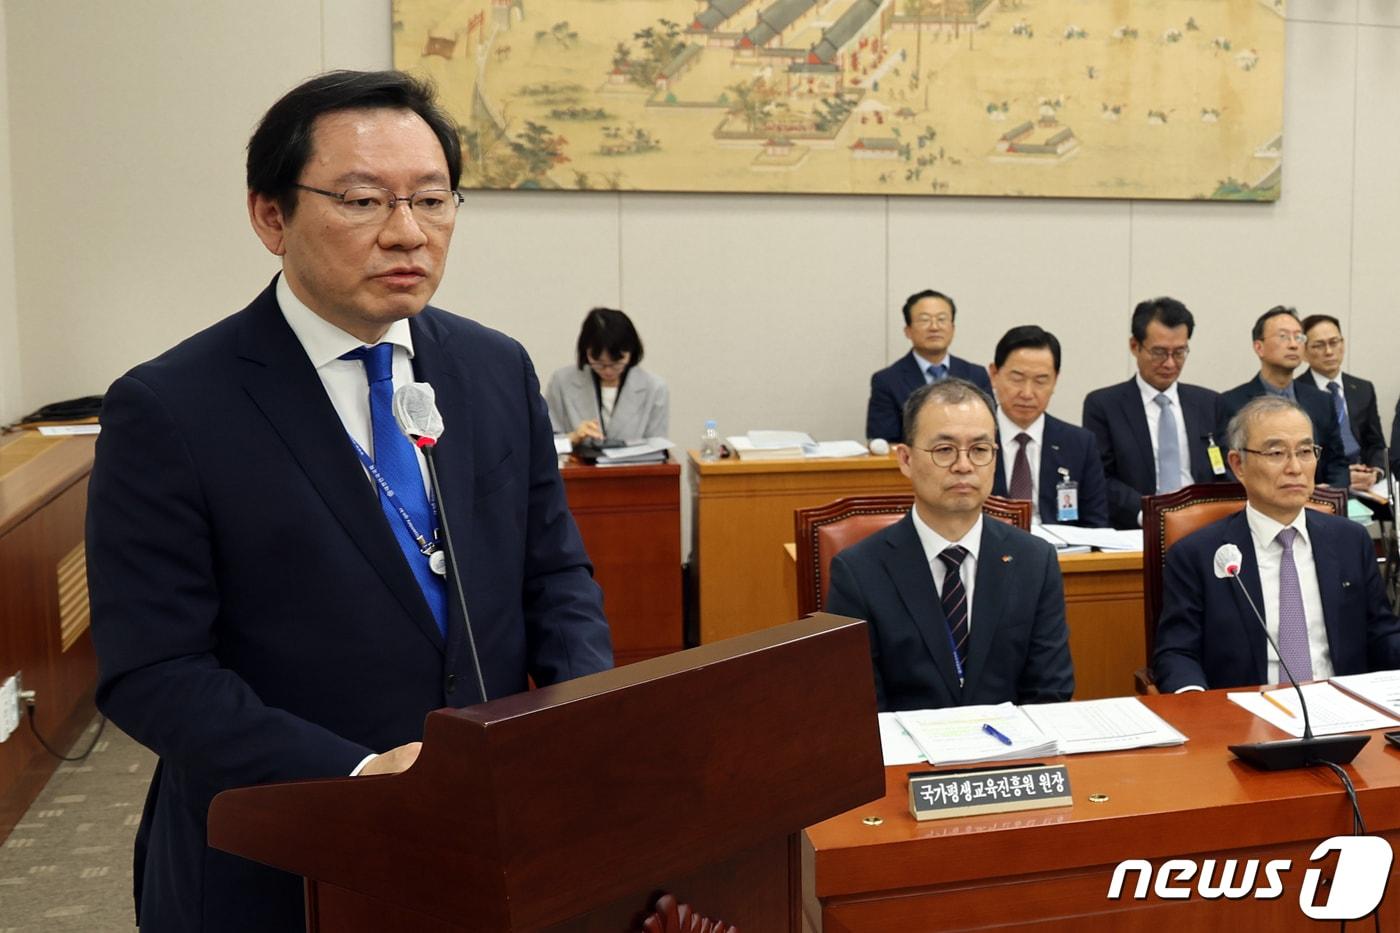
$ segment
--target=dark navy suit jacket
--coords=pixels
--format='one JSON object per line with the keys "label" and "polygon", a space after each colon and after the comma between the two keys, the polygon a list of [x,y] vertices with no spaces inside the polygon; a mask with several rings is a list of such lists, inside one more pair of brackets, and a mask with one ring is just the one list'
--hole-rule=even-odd
{"label": "dark navy suit jacket", "polygon": [[[873,374],[867,411],[866,439],[882,438],[893,443],[903,441],[902,413],[905,400],[918,388],[926,384],[924,373],[910,352],[889,366]],[[949,376],[965,379],[977,385],[991,396],[992,390],[986,369],[949,354],[946,358]]]}
{"label": "dark navy suit jacket", "polygon": [[964,684],[959,686],[947,624],[935,583],[910,514],[903,519],[841,552],[833,559],[826,611],[869,622],[878,707],[883,711],[987,704],[1055,702],[1070,699],[1074,686],[1061,575],[1054,547],[1005,523],[985,518],[975,579]]}
{"label": "dark navy suit jacket", "polygon": [[[1239,578],[1262,613],[1263,605],[1257,559],[1244,510],[1185,536],[1167,552],[1163,580],[1163,607],[1155,637],[1153,665],[1156,682],[1164,693],[1189,685],[1219,688],[1265,684],[1269,648],[1263,630],[1235,580],[1215,577],[1213,562],[1216,549],[1228,542],[1244,554]],[[1349,520],[1307,509],[1305,513],[1334,673],[1341,675],[1400,668],[1400,623],[1391,611],[1377,568],[1373,543],[1363,527]]]}
{"label": "dark navy suit jacket", "polygon": [[[1095,390],[1086,396],[1083,405],[1083,426],[1096,437],[1106,481],[1109,512],[1113,527],[1126,529],[1137,528],[1141,496],[1154,494],[1157,488],[1156,461],[1139,385],[1135,377],[1123,383]],[[1207,455],[1211,438],[1224,449],[1224,439],[1216,434],[1223,410],[1220,395],[1213,390],[1177,382],[1178,397],[1187,435],[1190,472],[1195,484],[1231,480],[1229,472],[1216,476]]]}
{"label": "dark navy suit jacket", "polygon": [[[1379,417],[1376,393],[1372,382],[1344,372],[1339,374],[1352,433],[1360,448],[1361,463],[1381,469],[1386,469],[1386,440]],[[1313,374],[1310,368],[1295,378],[1316,387]]]}
{"label": "dark navy suit jacket", "polygon": [[[92,624],[99,662],[98,706],[114,723],[160,756],[138,832],[135,877],[138,917],[145,933],[301,931],[304,923],[301,880],[205,846],[210,798],[223,789],[268,782],[347,776],[366,755],[420,739],[428,711],[479,702],[456,600],[444,641],[315,370],[280,311],[271,285],[251,305],[117,380],[106,396],[89,495],[87,538]],[[610,667],[610,641],[597,586],[562,490],[547,411],[530,360],[516,341],[462,318],[429,307],[411,321],[416,378],[433,383],[446,426],[436,458],[488,694],[495,698],[527,689],[527,674],[543,685]]]}
{"label": "dark navy suit jacket", "polygon": [[[1095,437],[1089,431],[1056,418],[1047,413],[1045,417],[1039,473],[1037,506],[1041,522],[1078,525],[1084,527],[1109,527],[1109,514],[1104,472]],[[1078,484],[1078,500],[1079,520],[1072,522],[1059,522],[1055,488],[1061,480],[1059,468],[1068,469],[1070,479]],[[1012,459],[1015,455],[1015,439],[998,437],[999,451],[995,471],[993,493],[1000,496],[1008,496],[1007,484],[1002,458]]]}
{"label": "dark navy suit jacket", "polygon": [[[1294,378],[1293,385],[1297,403],[1306,411],[1313,423],[1315,442],[1324,448],[1315,470],[1315,481],[1346,490],[1350,485],[1350,472],[1330,395],[1321,391],[1310,381],[1304,381]],[[1222,420],[1218,429],[1224,437],[1226,423],[1250,400],[1267,393],[1260,376],[1255,378],[1222,394]]]}

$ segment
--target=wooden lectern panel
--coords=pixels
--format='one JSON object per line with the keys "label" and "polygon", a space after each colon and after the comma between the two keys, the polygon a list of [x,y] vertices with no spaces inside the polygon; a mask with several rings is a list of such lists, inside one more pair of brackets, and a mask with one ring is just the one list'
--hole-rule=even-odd
{"label": "wooden lectern panel", "polygon": [[406,907],[451,929],[601,931],[648,908],[663,886],[704,914],[758,933],[799,929],[797,835],[803,827],[884,793],[884,780],[865,623],[823,615],[462,710],[436,711],[427,718],[423,752],[416,765],[404,774],[273,785],[224,792],[213,801],[209,826],[210,845],[307,877],[313,883],[321,929],[383,929],[414,918],[343,926],[326,925],[326,916],[364,917],[377,900],[389,914]]}

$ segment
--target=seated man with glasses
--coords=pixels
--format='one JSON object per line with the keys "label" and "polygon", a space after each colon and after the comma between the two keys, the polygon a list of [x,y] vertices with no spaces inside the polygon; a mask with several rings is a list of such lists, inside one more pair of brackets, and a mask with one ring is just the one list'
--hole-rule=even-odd
{"label": "seated man with glasses", "polygon": [[955,333],[956,306],[952,298],[937,291],[927,289],[909,296],[903,306],[904,334],[912,346],[911,351],[887,367],[873,374],[867,408],[866,434],[867,440],[882,439],[894,444],[902,438],[901,413],[906,399],[917,387],[952,376],[970,381],[986,392],[991,393],[991,385],[985,368],[951,355],[950,349]]}
{"label": "seated man with glasses", "polygon": [[[1400,623],[1392,612],[1377,567],[1372,541],[1364,528],[1346,518],[1304,508],[1314,488],[1313,473],[1319,451],[1308,414],[1290,400],[1268,395],[1250,401],[1228,422],[1229,464],[1246,489],[1246,508],[1180,539],[1167,553],[1163,582],[1163,607],[1156,633],[1153,666],[1156,682],[1163,692],[1283,683],[1288,679],[1279,665],[1279,654],[1296,680],[1303,681],[1400,667]],[[1237,580],[1224,576],[1214,566],[1217,549],[1232,544],[1241,554]],[[1250,602],[1262,616],[1278,651],[1270,646]]]}
{"label": "seated man with glasses", "polygon": [[1305,352],[1309,367],[1297,377],[1300,382],[1311,382],[1331,399],[1350,470],[1351,490],[1366,491],[1380,479],[1386,466],[1386,441],[1380,421],[1375,386],[1369,381],[1341,371],[1346,348],[1338,320],[1330,315],[1314,313],[1301,321],[1306,338]]}
{"label": "seated man with glasses", "polygon": [[906,442],[895,447],[901,472],[910,479],[916,499],[909,515],[833,557],[826,611],[869,621],[878,709],[888,711],[985,704],[1057,702],[1071,698],[1074,688],[1061,573],[1053,546],[1008,524],[983,517],[982,506],[990,492],[996,465],[996,427],[991,399],[972,383],[953,378],[917,389],[906,402],[903,417]]}
{"label": "seated man with glasses", "polygon": [[1295,380],[1293,374],[1302,361],[1306,336],[1295,309],[1279,305],[1268,310],[1257,319],[1252,329],[1253,349],[1260,362],[1260,371],[1256,377],[1222,394],[1222,420],[1216,429],[1223,436],[1229,420],[1250,400],[1267,394],[1285,398],[1296,403],[1312,419],[1315,441],[1322,449],[1315,473],[1316,483],[1344,489],[1351,487],[1351,475],[1332,399],[1309,380]]}
{"label": "seated man with glasses", "polygon": [[[264,114],[247,147],[247,206],[253,230],[280,266],[271,283],[246,307],[118,379],[107,393],[88,498],[87,553],[93,635],[99,662],[96,704],[114,723],[160,756],[137,834],[134,881],[138,925],[146,933],[292,933],[306,928],[302,879],[208,847],[205,826],[211,798],[224,789],[261,783],[393,773],[414,764],[429,711],[472,704],[608,669],[613,659],[600,593],[562,489],[548,414],[531,361],[519,342],[475,322],[428,305],[441,278],[461,199],[456,192],[463,164],[457,127],[424,83],[401,72],[335,72],[315,77],[288,92]],[[394,422],[393,389],[417,380],[432,384],[445,429],[435,450],[441,502],[426,482],[424,457]],[[449,513],[456,553],[445,555],[439,533]],[[449,598],[449,582],[460,573],[463,601]]]}
{"label": "seated man with glasses", "polygon": [[1084,398],[1082,425],[1095,435],[1105,474],[1110,521],[1115,528],[1141,528],[1141,497],[1147,495],[1170,492],[1188,485],[1229,479],[1222,450],[1223,438],[1216,435],[1222,416],[1222,403],[1218,392],[1178,381],[1189,356],[1189,343],[1194,331],[1194,317],[1184,304],[1167,296],[1139,302],[1132,315],[1129,345],[1139,372],[1127,382],[1094,390]]}

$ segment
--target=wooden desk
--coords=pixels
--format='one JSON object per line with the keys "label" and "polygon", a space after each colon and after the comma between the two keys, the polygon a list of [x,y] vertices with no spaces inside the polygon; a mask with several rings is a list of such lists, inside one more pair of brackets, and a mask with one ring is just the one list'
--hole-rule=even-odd
{"label": "wooden desk", "polygon": [[[92,468],[94,437],[49,438],[27,430],[0,441],[0,681],[21,671],[24,688],[36,690],[36,724],[50,744],[65,750],[94,714],[92,700],[96,677],[95,655],[90,635],[83,536],[88,476]],[[43,750],[22,718],[17,730],[0,748],[0,840],[5,837],[39,793],[58,763]]]}
{"label": "wooden desk", "polygon": [[[1297,903],[1307,859],[1318,840],[1351,832],[1350,806],[1337,778],[1325,768],[1265,774],[1240,763],[1225,749],[1228,744],[1283,738],[1281,733],[1227,701],[1223,691],[1142,698],[1191,740],[1182,747],[1066,757],[1074,800],[1070,807],[917,823],[908,812],[906,773],[928,767],[888,767],[886,797],[809,828],[803,839],[804,909],[811,928],[824,933],[879,933],[997,929],[1001,931],[1262,931],[1323,929],[1302,915]],[[1283,875],[1285,894],[1275,899],[1215,900],[1105,899],[1115,864],[1129,858],[1160,860],[1175,857],[1292,859],[1292,870]],[[1400,756],[1376,733],[1350,769],[1368,831],[1400,846]],[[1393,895],[1381,903],[1382,929],[1396,930],[1400,907]],[[1392,863],[1389,891],[1395,893],[1400,862]],[[1337,862],[1334,856],[1321,866],[1328,879]],[[1107,803],[1090,803],[1090,794],[1107,794]],[[878,827],[863,824],[866,816],[884,820]]]}
{"label": "wooden desk", "polygon": [[1104,552],[1060,556],[1060,563],[1065,589],[1066,615],[1076,679],[1075,699],[1091,699],[1134,694],[1133,672],[1144,664],[1142,552]]}
{"label": "wooden desk", "polygon": [[733,459],[702,463],[697,451],[691,450],[690,480],[692,496],[692,573],[698,574],[699,642],[707,643],[790,621],[796,616],[783,590],[783,544],[793,540],[795,509],[823,504],[845,496],[909,492],[909,484],[892,456],[870,456],[846,459],[756,462]]}
{"label": "wooden desk", "polygon": [[[1141,552],[1076,554],[1060,556],[1060,565],[1064,579],[1067,622],[1076,681],[1075,699],[1090,699],[1133,694],[1133,673],[1144,661],[1142,558]],[[783,544],[784,562],[782,588],[790,617],[797,617],[796,545],[789,541]]]}
{"label": "wooden desk", "polygon": [[616,663],[620,665],[683,649],[679,463],[598,468],[574,462],[561,466],[569,507],[578,525],[604,596],[604,604],[612,635]]}

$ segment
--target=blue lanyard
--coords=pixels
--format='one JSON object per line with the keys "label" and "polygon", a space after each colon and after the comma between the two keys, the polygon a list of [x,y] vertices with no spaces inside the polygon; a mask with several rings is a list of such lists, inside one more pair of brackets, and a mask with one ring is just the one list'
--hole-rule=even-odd
{"label": "blue lanyard", "polygon": [[[434,531],[434,539],[430,542],[417,530],[410,516],[382,474],[377,468],[373,460],[355,438],[347,433],[362,463],[383,493],[387,501],[394,506],[404,523],[410,535],[417,544],[420,551],[425,557],[429,557],[438,549],[436,528]],[[431,516],[436,524],[436,505],[430,493],[427,498]]]}
{"label": "blue lanyard", "polygon": [[960,687],[964,685],[964,666],[958,655],[956,644],[954,640],[951,627],[945,624],[945,630],[947,630],[951,652],[959,682]]}

